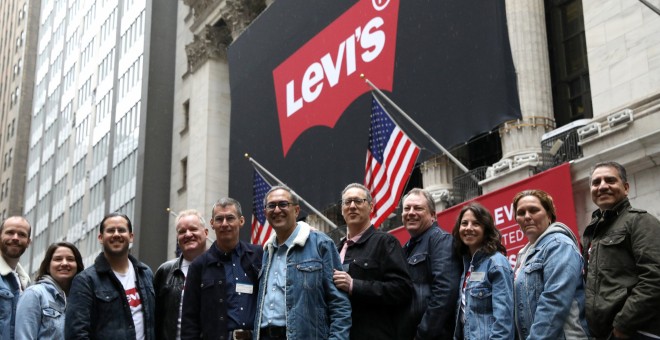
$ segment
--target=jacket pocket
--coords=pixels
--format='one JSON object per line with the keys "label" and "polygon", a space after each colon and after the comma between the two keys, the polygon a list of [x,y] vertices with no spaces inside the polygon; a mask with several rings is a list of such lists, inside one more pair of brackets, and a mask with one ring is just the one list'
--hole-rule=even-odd
{"label": "jacket pocket", "polygon": [[63,311],[57,309],[50,306],[42,309],[42,313],[44,317],[53,318],[57,318],[61,316]]}
{"label": "jacket pocket", "polygon": [[9,317],[12,313],[12,308],[14,295],[11,291],[4,289],[0,289],[0,320],[7,320],[8,323]]}
{"label": "jacket pocket", "polygon": [[631,254],[631,250],[629,244],[626,240],[628,235],[625,230],[620,230],[613,233],[605,235],[599,242],[601,246],[599,250],[603,254],[598,254],[599,268],[606,270],[611,268],[617,270],[617,272],[611,273],[614,275],[621,275],[625,274],[618,271],[619,270],[630,270],[635,267],[635,262]]}
{"label": "jacket pocket", "polygon": [[[123,313],[124,308],[129,308],[127,299],[125,294],[120,295],[116,290],[102,290],[95,290],[95,296],[98,303],[97,306],[98,315],[117,315],[117,313]],[[118,324],[114,318],[99,318],[98,321],[103,324],[116,326]]]}
{"label": "jacket pocket", "polygon": [[297,264],[296,267],[298,275],[302,278],[303,287],[307,289],[315,289],[320,286],[321,279],[323,266],[322,262],[319,260],[310,260]]}
{"label": "jacket pocket", "polygon": [[469,291],[471,301],[469,308],[473,310],[476,314],[488,314],[492,312],[492,289],[489,287],[478,286],[473,288]]}
{"label": "jacket pocket", "polygon": [[543,268],[543,263],[539,262],[532,262],[527,264],[524,268],[525,280],[525,284],[524,284],[526,293],[524,293],[528,296],[534,296],[535,301],[539,301],[540,295],[543,291],[544,287]]}

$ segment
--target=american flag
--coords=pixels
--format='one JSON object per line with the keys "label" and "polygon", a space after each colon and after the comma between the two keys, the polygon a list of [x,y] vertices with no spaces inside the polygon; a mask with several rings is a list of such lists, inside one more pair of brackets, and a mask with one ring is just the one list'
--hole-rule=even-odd
{"label": "american flag", "polygon": [[405,187],[420,150],[393,121],[376,98],[372,98],[372,105],[371,124],[369,134],[369,147],[367,152],[365,174],[365,186],[370,190],[374,200],[374,209],[371,215],[371,223],[377,228],[393,212]]}
{"label": "american flag", "polygon": [[253,208],[252,225],[251,242],[254,244],[263,244],[270,237],[272,230],[266,219],[264,208],[264,201],[265,195],[271,187],[265,180],[257,170],[254,170],[253,189]]}

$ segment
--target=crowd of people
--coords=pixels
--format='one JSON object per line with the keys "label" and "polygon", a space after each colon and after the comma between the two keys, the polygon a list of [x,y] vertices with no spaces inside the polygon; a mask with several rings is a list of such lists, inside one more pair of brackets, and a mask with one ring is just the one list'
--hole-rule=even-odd
{"label": "crowd of people", "polygon": [[212,206],[209,224],[217,237],[207,250],[208,224],[197,210],[180,211],[176,219],[176,236],[182,255],[161,265],[155,272],[130,254],[129,246],[133,239],[133,227],[127,215],[111,212],[100,222],[98,239],[104,249],[89,268],[84,268],[81,255],[74,245],[63,241],[49,246],[32,284],[18,261],[30,242],[31,226],[24,217],[15,216],[5,219],[0,226],[0,339],[418,339],[660,339],[660,220],[645,211],[633,208],[628,199],[629,186],[625,169],[615,161],[596,164],[590,177],[591,197],[597,208],[579,243],[577,235],[557,219],[553,198],[544,191],[531,189],[520,192],[512,199],[516,220],[527,240],[512,268],[490,211],[477,202],[470,202],[460,210],[451,234],[437,226],[434,198],[426,191],[415,187],[402,199],[402,222],[412,238],[402,247],[396,237],[379,230],[369,223],[374,201],[368,189],[359,183],[350,184],[341,192],[341,209],[348,235],[337,245],[327,236],[299,220],[299,200],[287,186],[273,186],[264,197],[264,211],[274,232],[262,247],[238,240],[245,221],[239,201],[223,197]]}

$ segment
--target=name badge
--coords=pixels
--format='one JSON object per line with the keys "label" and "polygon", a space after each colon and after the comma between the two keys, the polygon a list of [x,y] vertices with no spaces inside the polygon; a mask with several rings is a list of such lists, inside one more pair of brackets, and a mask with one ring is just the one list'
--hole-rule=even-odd
{"label": "name badge", "polygon": [[472,272],[470,276],[469,281],[483,281],[484,277],[485,277],[485,273],[483,272]]}
{"label": "name badge", "polygon": [[237,283],[236,288],[236,292],[238,293],[253,294],[253,285],[249,284]]}

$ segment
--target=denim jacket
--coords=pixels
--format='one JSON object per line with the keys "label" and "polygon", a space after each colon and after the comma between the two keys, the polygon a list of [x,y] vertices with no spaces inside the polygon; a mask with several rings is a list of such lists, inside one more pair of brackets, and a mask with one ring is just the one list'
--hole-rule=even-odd
{"label": "denim jacket", "polygon": [[[136,335],[132,316],[123,287],[113,272],[103,253],[96,257],[93,267],[87,268],[75,277],[71,287],[66,311],[65,326],[65,339],[97,339],[112,340],[135,339]],[[151,269],[129,254],[129,259],[132,263],[136,274],[136,288],[139,293],[143,309],[145,340],[155,340],[154,327],[154,318],[155,302],[153,284],[153,275]]]}
{"label": "denim jacket", "polygon": [[[14,331],[16,311],[17,305],[21,291],[17,284],[16,280],[11,268],[6,263],[0,253],[0,339],[14,340]],[[16,271],[19,276],[22,285],[26,287],[30,279],[21,266],[17,263]]]}
{"label": "denim jacket", "polygon": [[[309,225],[303,222],[298,222],[299,229],[298,234],[293,241],[293,246],[287,250],[286,261],[287,265],[286,278],[285,301],[287,308],[285,312],[286,322],[287,339],[348,339],[351,325],[351,305],[346,293],[338,289],[333,283],[333,269],[342,270],[338,252],[332,240],[323,233],[311,230]],[[272,262],[276,235],[274,234],[264,245],[263,265],[259,277],[259,292],[257,302],[257,311],[255,321],[255,339],[259,339],[266,289],[267,276]]]}
{"label": "denim jacket", "polygon": [[584,314],[585,296],[582,274],[583,261],[577,246],[577,239],[566,225],[556,222],[548,227],[535,244],[528,244],[519,252],[515,268],[514,292],[516,325],[519,339],[587,339],[588,335],[586,319]]}
{"label": "denim jacket", "polygon": [[471,276],[466,283],[465,294],[465,309],[464,313],[465,323],[461,322],[461,298],[457,304],[456,323],[454,339],[515,339],[515,328],[513,322],[514,309],[513,294],[513,273],[510,264],[505,256],[498,252],[490,255],[478,250],[473,257],[463,256],[464,268],[460,283],[464,282],[467,271],[472,267]]}
{"label": "denim jacket", "polygon": [[414,289],[412,301],[408,309],[404,311],[400,339],[450,339],[454,332],[454,309],[458,296],[459,282],[461,274],[461,268],[460,259],[453,250],[453,237],[435,223],[423,233],[411,239],[403,248],[404,254],[407,258],[408,268]]}
{"label": "denim jacket", "polygon": [[35,284],[28,287],[21,296],[17,307],[15,333],[17,339],[50,339],[59,340],[64,338],[64,329],[66,302],[66,296],[59,286],[51,277],[46,275]]}

